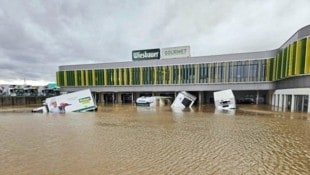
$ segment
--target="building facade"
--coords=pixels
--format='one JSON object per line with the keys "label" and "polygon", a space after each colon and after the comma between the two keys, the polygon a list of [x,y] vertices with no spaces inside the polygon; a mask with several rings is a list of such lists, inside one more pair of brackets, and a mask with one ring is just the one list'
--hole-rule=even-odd
{"label": "building facade", "polygon": [[[144,95],[168,95],[174,97],[180,91],[188,91],[197,96],[199,104],[208,103],[213,103],[213,91],[228,89],[232,89],[239,103],[263,103],[277,105],[280,103],[273,99],[273,94],[277,89],[300,88],[310,88],[310,24],[300,29],[281,46],[277,49],[267,51],[209,56],[146,60],[125,62],[71,65],[60,65],[56,75],[57,83],[63,91],[74,91],[86,88],[90,88],[96,96],[97,102],[132,102],[138,97]],[[304,102],[308,103],[310,97],[305,97]]]}

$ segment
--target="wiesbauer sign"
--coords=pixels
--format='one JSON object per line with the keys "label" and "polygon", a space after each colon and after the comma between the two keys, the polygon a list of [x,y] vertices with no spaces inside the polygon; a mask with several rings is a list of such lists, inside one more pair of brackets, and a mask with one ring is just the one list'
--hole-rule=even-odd
{"label": "wiesbauer sign", "polygon": [[156,59],[160,59],[160,49],[158,48],[154,49],[140,50],[136,50],[132,51],[132,60],[134,61],[143,60]]}

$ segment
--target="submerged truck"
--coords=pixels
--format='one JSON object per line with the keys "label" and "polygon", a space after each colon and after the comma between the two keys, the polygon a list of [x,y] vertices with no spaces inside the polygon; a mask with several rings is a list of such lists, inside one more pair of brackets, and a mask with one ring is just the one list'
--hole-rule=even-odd
{"label": "submerged truck", "polygon": [[235,109],[236,107],[235,97],[231,89],[226,89],[228,90],[225,90],[214,92],[214,101],[215,107],[217,110],[230,109]]}
{"label": "submerged truck", "polygon": [[181,108],[183,109],[187,107],[191,108],[191,107],[194,103],[197,97],[185,91],[181,91],[183,92],[179,92],[177,96],[171,106],[173,108]]}
{"label": "submerged truck", "polygon": [[44,106],[37,108],[33,109],[32,112],[49,113],[60,113],[75,112],[79,112],[92,111],[97,109],[97,107],[94,102],[90,89],[86,89],[84,90],[78,91],[70,93],[52,97],[48,98],[45,99]]}

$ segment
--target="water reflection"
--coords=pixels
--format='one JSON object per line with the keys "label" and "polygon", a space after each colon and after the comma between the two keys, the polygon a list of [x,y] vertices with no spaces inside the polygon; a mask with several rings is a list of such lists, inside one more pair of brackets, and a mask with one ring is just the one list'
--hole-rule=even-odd
{"label": "water reflection", "polygon": [[11,112],[0,113],[0,174],[136,174],[284,174],[310,174],[310,122],[298,117],[299,113],[291,119],[286,114],[278,115],[272,111],[254,112],[261,107],[251,106],[241,107],[234,112],[234,117],[226,117],[231,113],[215,112],[211,106],[202,106],[176,111],[168,107],[150,109],[146,108],[138,108],[133,105],[108,105],[99,107],[98,112],[43,115],[21,112],[23,113]]}
{"label": "water reflection", "polygon": [[161,108],[155,107],[141,106],[136,106],[137,112],[155,112],[159,109]]}
{"label": "water reflection", "polygon": [[177,116],[181,116],[185,113],[192,112],[194,112],[194,110],[191,106],[190,108],[188,107],[186,108],[174,107],[170,109],[172,110],[171,111]]}
{"label": "water reflection", "polygon": [[229,109],[221,110],[215,109],[214,112],[214,114],[219,115],[225,115],[234,116],[236,111],[235,109]]}

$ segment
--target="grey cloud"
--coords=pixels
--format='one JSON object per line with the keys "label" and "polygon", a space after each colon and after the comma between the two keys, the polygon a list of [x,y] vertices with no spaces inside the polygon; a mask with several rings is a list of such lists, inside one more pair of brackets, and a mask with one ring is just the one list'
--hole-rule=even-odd
{"label": "grey cloud", "polygon": [[214,1],[160,0],[156,1],[146,0],[129,1],[101,0],[84,1],[80,0],[69,0],[41,1],[37,0],[23,1],[3,1],[0,7],[0,63],[1,79],[25,79],[55,81],[55,74],[59,65],[127,61],[131,61],[131,51],[136,49],[159,48],[184,45],[190,45],[192,56],[222,54],[236,52],[247,52],[273,49],[279,46],[298,29],[310,23],[309,17],[310,13],[308,9],[310,1],[304,0],[289,1],[285,0],[280,2],[275,0],[267,1],[248,1],[242,0],[232,1],[224,0]]}

